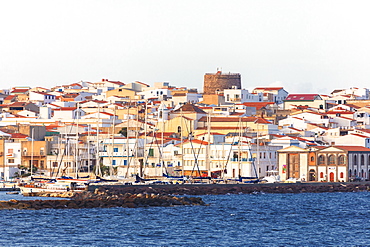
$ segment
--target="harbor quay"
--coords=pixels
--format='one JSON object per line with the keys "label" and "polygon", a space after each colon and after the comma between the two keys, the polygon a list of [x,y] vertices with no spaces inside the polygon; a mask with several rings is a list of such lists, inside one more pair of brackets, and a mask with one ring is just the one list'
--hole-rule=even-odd
{"label": "harbor quay", "polygon": [[167,195],[205,195],[244,194],[267,193],[312,193],[335,192],[347,192],[370,191],[370,181],[366,181],[364,182],[332,183],[286,183],[264,184],[184,184],[162,185],[92,185],[88,187],[89,192],[98,190],[105,191],[115,191],[115,193],[129,193],[136,194],[141,193]]}

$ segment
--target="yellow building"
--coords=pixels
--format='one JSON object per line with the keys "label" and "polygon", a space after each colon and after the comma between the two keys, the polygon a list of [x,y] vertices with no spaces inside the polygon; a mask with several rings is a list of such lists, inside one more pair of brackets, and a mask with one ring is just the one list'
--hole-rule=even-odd
{"label": "yellow building", "polygon": [[135,99],[135,98],[137,91],[129,88],[123,88],[121,87],[119,88],[107,91],[106,94],[106,96],[107,98],[111,96],[125,97],[131,99]]}

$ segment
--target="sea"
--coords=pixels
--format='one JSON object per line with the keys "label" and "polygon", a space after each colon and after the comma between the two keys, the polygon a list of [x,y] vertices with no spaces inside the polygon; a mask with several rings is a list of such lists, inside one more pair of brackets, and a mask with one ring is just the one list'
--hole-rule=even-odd
{"label": "sea", "polygon": [[[200,197],[210,206],[190,206],[135,208],[116,208],[21,210],[0,210],[0,246],[370,246],[370,192],[352,192],[350,193],[312,193],[290,194],[255,194],[205,195]],[[0,200],[19,199],[36,199],[23,197],[20,195],[8,195],[0,191]]]}

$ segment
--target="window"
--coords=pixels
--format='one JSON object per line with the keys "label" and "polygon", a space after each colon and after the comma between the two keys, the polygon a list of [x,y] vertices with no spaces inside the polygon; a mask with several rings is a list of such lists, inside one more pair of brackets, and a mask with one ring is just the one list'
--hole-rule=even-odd
{"label": "window", "polygon": [[8,149],[8,153],[11,154],[14,152],[13,149]]}
{"label": "window", "polygon": [[335,156],[334,155],[330,155],[329,158],[329,164],[335,164]]}
{"label": "window", "polygon": [[58,167],[58,162],[52,162],[52,167]]}
{"label": "window", "polygon": [[341,165],[345,165],[345,156],[344,155],[340,155],[338,159],[338,164]]}
{"label": "window", "polygon": [[116,164],[116,160],[112,160],[112,165],[115,166]]}
{"label": "window", "polygon": [[14,159],[8,159],[8,163],[14,163]]}
{"label": "window", "polygon": [[113,152],[118,152],[118,148],[113,148]]}
{"label": "window", "polygon": [[149,156],[152,156],[153,158],[154,154],[154,149],[149,149]]}
{"label": "window", "polygon": [[325,165],[325,156],[324,155],[320,155],[319,158],[319,164],[321,165]]}
{"label": "window", "polygon": [[340,174],[340,178],[344,178],[344,173],[342,171]]}
{"label": "window", "polygon": [[320,178],[324,178],[324,173],[322,172],[320,172]]}
{"label": "window", "polygon": [[360,157],[361,161],[361,165],[364,165],[365,163],[365,158],[363,154],[361,154],[361,159]]}
{"label": "window", "polygon": [[314,156],[311,156],[311,162],[314,162],[315,158]]}

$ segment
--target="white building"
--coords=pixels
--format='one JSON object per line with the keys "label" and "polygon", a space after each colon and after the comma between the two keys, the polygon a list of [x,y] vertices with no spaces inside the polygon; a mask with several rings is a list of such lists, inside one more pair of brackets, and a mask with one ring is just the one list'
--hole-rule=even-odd
{"label": "white building", "polygon": [[260,93],[255,94],[249,93],[249,91],[245,89],[238,89],[234,88],[236,89],[226,89],[224,90],[225,102],[227,103],[231,103],[238,104],[246,102],[259,102],[263,101],[263,95],[264,94]]}
{"label": "white building", "polygon": [[263,95],[263,101],[272,102],[274,102],[279,105],[280,104],[282,104],[285,99],[288,95],[288,92],[282,87],[257,87],[251,92],[257,94],[262,93]]}
{"label": "white building", "polygon": [[22,163],[21,143],[19,142],[5,142],[5,148],[4,146],[5,152],[5,157],[4,162],[5,160],[5,165],[1,170],[1,177],[8,181],[12,179],[19,170],[18,168]]}

